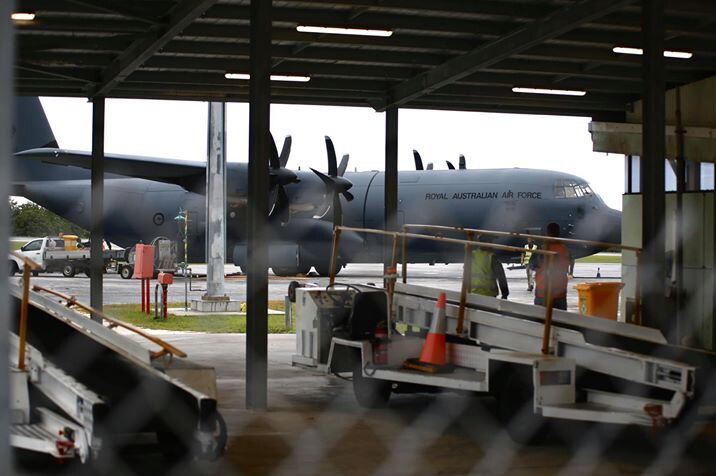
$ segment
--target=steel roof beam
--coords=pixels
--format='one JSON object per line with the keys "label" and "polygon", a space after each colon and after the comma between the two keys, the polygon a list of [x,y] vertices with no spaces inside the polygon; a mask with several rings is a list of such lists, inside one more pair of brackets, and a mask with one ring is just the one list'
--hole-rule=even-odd
{"label": "steel roof beam", "polygon": [[376,110],[383,111],[388,107],[404,104],[412,100],[494,64],[513,55],[524,51],[544,41],[558,36],[582,24],[597,19],[628,4],[633,0],[582,0],[517,30],[502,38],[480,47],[467,54],[454,58],[391,89],[386,99],[375,106]]}
{"label": "steel roof beam", "polygon": [[88,9],[120,16],[129,19],[138,21],[152,25],[156,25],[160,23],[152,18],[149,18],[140,12],[136,12],[130,9],[119,6],[115,4],[104,4],[96,1],[92,2],[83,0],[64,0],[65,2],[80,6]]}
{"label": "steel roof beam", "polygon": [[92,92],[92,96],[106,95],[118,84],[170,41],[218,0],[182,0],[168,15],[168,21],[148,38],[137,41],[105,69],[101,75],[102,81]]}

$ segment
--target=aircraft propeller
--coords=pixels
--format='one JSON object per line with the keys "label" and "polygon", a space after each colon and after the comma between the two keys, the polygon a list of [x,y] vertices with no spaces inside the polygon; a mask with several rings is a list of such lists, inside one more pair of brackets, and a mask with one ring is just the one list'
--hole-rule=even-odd
{"label": "aircraft propeller", "polygon": [[284,186],[294,183],[300,182],[300,180],[292,170],[285,168],[290,152],[292,140],[290,136],[286,136],[280,156],[273,137],[271,134],[271,154],[269,160],[269,168],[270,188],[272,195],[275,188],[276,196],[269,214],[270,220],[279,220],[282,226],[287,224],[290,218],[289,198]]}
{"label": "aircraft propeller", "polygon": [[413,150],[413,154],[415,163],[415,169],[419,171],[424,170],[422,159],[418,151],[417,150]]}
{"label": "aircraft propeller", "polygon": [[314,216],[314,218],[322,218],[327,212],[329,207],[333,206],[333,219],[334,225],[338,225],[342,224],[342,207],[340,199],[341,194],[347,201],[351,201],[355,198],[348,190],[354,185],[348,179],[342,178],[347,167],[349,158],[348,154],[344,155],[341,160],[340,166],[337,165],[337,160],[334,146],[330,137],[325,136],[325,140],[328,160],[328,175],[312,168],[311,169],[325,184],[327,191],[328,202],[324,212],[320,215]]}
{"label": "aircraft propeller", "polygon": [[461,170],[465,170],[466,168],[466,160],[464,155],[460,154],[459,159],[459,169]]}
{"label": "aircraft propeller", "polygon": [[431,162],[427,164],[426,170],[433,170],[434,165],[433,164],[432,162]]}
{"label": "aircraft propeller", "polygon": [[446,162],[448,169],[453,170],[455,170],[455,167],[451,162],[446,160]]}

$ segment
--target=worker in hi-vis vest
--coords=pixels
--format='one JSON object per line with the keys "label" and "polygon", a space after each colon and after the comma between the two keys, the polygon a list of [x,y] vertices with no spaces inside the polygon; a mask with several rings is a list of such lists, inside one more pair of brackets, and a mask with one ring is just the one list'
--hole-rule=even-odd
{"label": "worker in hi-vis vest", "polygon": [[[552,251],[558,253],[553,258],[553,266],[549,271],[547,268],[547,259],[543,256],[533,254],[532,261],[535,272],[535,280],[536,286],[534,304],[545,306],[548,280],[546,276],[550,275],[550,281],[552,285],[553,308],[567,310],[567,292],[568,276],[570,261],[570,255],[568,249],[564,244],[555,242],[547,242],[541,248],[547,251]],[[547,225],[547,236],[552,237],[560,237],[560,226],[556,223],[552,222]]]}
{"label": "worker in hi-vis vest", "polygon": [[[498,297],[498,284],[502,299],[508,299],[509,291],[507,282],[502,264],[491,249],[483,248],[474,248],[472,253],[471,270],[471,293],[487,296]],[[491,241],[488,236],[480,236],[477,241],[488,243]]]}
{"label": "worker in hi-vis vest", "polygon": [[525,267],[526,271],[527,279],[527,291],[529,292],[533,291],[534,287],[533,282],[533,277],[534,271],[530,263],[533,252],[537,247],[532,238],[528,238],[527,243],[524,247],[525,251],[521,254],[521,265]]}

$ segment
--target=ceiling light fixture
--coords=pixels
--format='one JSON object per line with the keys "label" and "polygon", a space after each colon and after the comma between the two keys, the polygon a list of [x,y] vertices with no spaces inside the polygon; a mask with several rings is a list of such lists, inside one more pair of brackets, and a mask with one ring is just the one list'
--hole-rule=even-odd
{"label": "ceiling light fixture", "polygon": [[297,31],[305,33],[333,34],[346,35],[368,36],[383,37],[390,37],[394,32],[390,30],[362,29],[358,28],[344,28],[326,27],[314,26],[300,25],[296,27]]}
{"label": "ceiling light fixture", "polygon": [[515,93],[537,94],[552,95],[575,96],[582,96],[586,95],[586,91],[573,90],[551,89],[533,88],[517,87],[513,87],[512,90]]}
{"label": "ceiling light fixture", "polygon": [[[643,55],[643,49],[639,48],[625,47],[614,47],[613,50],[614,53],[622,54],[635,55]],[[689,59],[693,57],[693,53],[689,52],[664,50],[664,57],[683,59]]]}
{"label": "ceiling light fixture", "polygon": [[30,21],[34,20],[36,16],[34,12],[15,12],[11,14],[11,19],[14,21]]}
{"label": "ceiling light fixture", "polygon": [[[273,81],[300,82],[308,82],[311,78],[308,76],[279,75],[271,75],[270,78]],[[225,73],[225,79],[245,80],[249,80],[251,75],[243,73]]]}

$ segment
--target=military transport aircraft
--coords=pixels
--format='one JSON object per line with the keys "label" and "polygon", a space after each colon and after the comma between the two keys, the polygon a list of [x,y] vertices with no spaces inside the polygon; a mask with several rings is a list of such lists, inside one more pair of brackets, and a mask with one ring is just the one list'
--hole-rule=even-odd
{"label": "military transport aircraft", "polygon": [[[558,222],[569,237],[620,243],[621,212],[610,209],[582,178],[559,172],[529,169],[467,169],[462,159],[460,170],[421,170],[399,172],[398,223],[422,223],[509,231],[541,233],[547,222]],[[328,273],[333,224],[370,228],[382,228],[384,212],[384,172],[346,172],[347,156],[338,165],[332,141],[327,137],[328,172],[286,169],[291,143],[287,136],[280,155],[274,144],[269,167],[271,241],[269,247],[269,264],[276,275],[289,275],[308,272],[313,265],[321,276]],[[131,246],[140,241],[147,243],[157,236],[178,237],[179,225],[173,218],[183,209],[189,216],[189,260],[201,260],[204,254],[205,198],[205,161],[188,161],[105,154],[105,234],[107,239],[122,246]],[[15,127],[14,194],[23,196],[86,228],[90,227],[90,153],[59,149],[38,98],[18,98]],[[227,168],[227,252],[240,267],[244,262],[246,253],[244,226],[248,188],[248,167],[246,163],[228,163]],[[340,264],[382,261],[382,239],[372,235],[344,233],[341,241]],[[409,261],[425,263],[462,262],[462,251],[457,247],[416,240],[410,243]],[[571,253],[576,257],[592,254],[598,250],[587,248],[574,248]]]}

